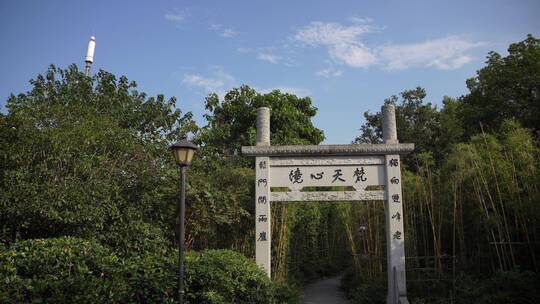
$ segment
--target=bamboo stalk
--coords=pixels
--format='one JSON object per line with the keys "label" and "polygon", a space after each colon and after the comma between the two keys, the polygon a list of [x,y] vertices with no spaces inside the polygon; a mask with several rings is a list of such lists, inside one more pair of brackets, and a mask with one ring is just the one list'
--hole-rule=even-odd
{"label": "bamboo stalk", "polygon": [[[490,163],[491,172],[495,181],[496,190],[497,190],[498,201],[501,209],[502,215],[502,219],[504,231],[506,235],[507,241],[511,241],[510,234],[508,228],[507,218],[504,204],[502,200],[502,196],[499,184],[498,177],[496,173],[493,159],[491,151],[488,146],[487,140],[482,125],[481,126],[482,137],[483,137],[487,152]],[[512,269],[514,269],[516,264],[515,263],[515,259],[512,246],[510,245],[509,247],[511,259]]]}

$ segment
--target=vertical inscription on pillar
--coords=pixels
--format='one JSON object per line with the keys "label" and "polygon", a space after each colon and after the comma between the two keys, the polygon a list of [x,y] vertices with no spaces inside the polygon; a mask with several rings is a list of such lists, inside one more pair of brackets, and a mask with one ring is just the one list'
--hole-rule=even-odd
{"label": "vertical inscription on pillar", "polygon": [[271,270],[270,266],[271,256],[271,225],[270,202],[270,192],[269,157],[256,157],[255,200],[255,211],[256,215],[255,219],[256,235],[255,233],[256,251],[256,262],[267,274],[270,278]]}
{"label": "vertical inscription on pillar", "polygon": [[401,177],[400,170],[400,164],[399,155],[390,155],[386,157],[387,163],[387,179],[389,179],[389,183],[387,183],[388,192],[387,195],[389,203],[388,204],[388,215],[390,218],[390,232],[392,235],[392,240],[400,241],[397,243],[403,243],[402,241],[403,225],[401,221],[402,208],[401,199],[401,186],[400,181]]}
{"label": "vertical inscription on pillar", "polygon": [[[405,277],[404,240],[405,236],[403,228],[403,209],[400,164],[400,159],[399,155],[386,155],[386,199],[385,206],[386,210],[385,214],[386,218],[387,249],[390,254],[388,256],[388,267],[389,297],[392,298],[398,296],[394,294],[395,288],[394,283],[398,284],[398,286],[405,286]],[[396,279],[399,281],[394,282],[393,269],[396,269],[396,272],[404,274]]]}

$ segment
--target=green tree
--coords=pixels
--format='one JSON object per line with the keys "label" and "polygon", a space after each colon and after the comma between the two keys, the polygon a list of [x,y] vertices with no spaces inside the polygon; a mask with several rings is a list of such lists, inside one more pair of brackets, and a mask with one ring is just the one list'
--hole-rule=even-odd
{"label": "green tree", "polygon": [[526,39],[520,42],[511,44],[508,49],[508,55],[504,57],[495,52],[490,52],[487,57],[486,66],[477,72],[477,76],[467,80],[467,86],[470,92],[461,99],[463,106],[463,120],[469,135],[479,132],[481,125],[496,130],[505,119],[516,119],[523,127],[540,130],[540,79],[540,40],[529,34]]}
{"label": "green tree", "polygon": [[[394,104],[396,107],[396,119],[398,138],[401,143],[415,143],[415,153],[421,153],[430,151],[434,153],[438,160],[442,159],[442,150],[439,144],[443,142],[439,139],[442,133],[441,126],[441,113],[430,103],[423,103],[427,93],[424,88],[418,87],[411,90],[406,90],[400,93],[401,100],[394,95],[385,100],[385,104]],[[366,121],[361,127],[361,134],[355,139],[355,143],[382,143],[382,113],[379,111],[373,114],[366,112],[364,114]],[[410,166],[414,163],[411,158],[407,159]],[[443,143],[448,145],[448,142]]]}
{"label": "green tree", "polygon": [[168,151],[168,142],[196,129],[190,113],[183,115],[175,107],[175,98],[167,100],[161,95],[149,98],[136,90],[136,84],[123,77],[117,79],[110,73],[100,71],[90,78],[85,76],[73,65],[64,70],[51,66],[46,73],[31,81],[32,89],[27,93],[10,96],[7,102],[8,114],[0,118],[1,144],[0,216],[2,242],[9,243],[22,239],[74,236],[96,238],[124,252],[136,249],[163,249],[174,213],[175,183],[177,173]]}
{"label": "green tree", "polygon": [[457,99],[446,96],[443,99],[443,106],[439,113],[439,134],[435,143],[436,151],[439,151],[439,159],[451,152],[451,150],[454,144],[464,141],[466,139],[464,127],[461,120],[462,112],[460,101]]}
{"label": "green tree", "polygon": [[317,109],[312,106],[310,97],[300,98],[292,94],[284,93],[277,90],[264,94],[259,93],[245,85],[229,91],[221,103],[216,94],[210,94],[206,99],[206,108],[210,113],[204,116],[209,123],[201,131],[199,139],[203,145],[211,147],[220,154],[230,155],[240,151],[241,146],[254,145],[256,140],[256,111],[258,107],[271,107],[271,143],[275,145],[296,144],[319,144],[324,138],[323,132],[313,126],[311,119],[316,115]]}
{"label": "green tree", "polygon": [[195,248],[212,247],[234,248],[248,254],[252,254],[253,242],[253,220],[254,213],[253,194],[253,159],[239,155],[241,146],[254,145],[256,140],[256,122],[257,108],[264,106],[271,108],[271,141],[273,145],[296,144],[319,144],[324,138],[323,132],[313,126],[311,120],[318,110],[312,106],[310,97],[302,98],[275,90],[269,93],[262,94],[245,85],[230,90],[221,102],[216,94],[209,94],[206,100],[206,109],[210,112],[205,115],[207,123],[198,134],[195,140],[202,146],[189,170],[191,186],[188,187],[188,240]]}

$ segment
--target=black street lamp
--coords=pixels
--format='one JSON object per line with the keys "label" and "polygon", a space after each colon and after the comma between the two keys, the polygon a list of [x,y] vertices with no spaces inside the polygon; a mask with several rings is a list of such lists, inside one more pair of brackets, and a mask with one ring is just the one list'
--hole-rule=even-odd
{"label": "black street lamp", "polygon": [[183,304],[184,286],[184,251],[185,229],[184,218],[185,220],[185,188],[186,172],[187,168],[190,164],[195,151],[199,148],[194,144],[185,139],[183,139],[170,146],[177,164],[181,170],[181,193],[179,205],[179,266],[178,289],[178,299],[180,304]]}

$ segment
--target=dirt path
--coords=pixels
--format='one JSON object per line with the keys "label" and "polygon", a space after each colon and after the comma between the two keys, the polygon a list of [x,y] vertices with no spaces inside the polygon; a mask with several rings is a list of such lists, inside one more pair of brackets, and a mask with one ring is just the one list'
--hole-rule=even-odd
{"label": "dirt path", "polygon": [[343,292],[340,287],[340,283],[341,275],[336,277],[328,278],[306,285],[301,296],[300,301],[301,304],[331,304],[344,304],[348,303]]}

